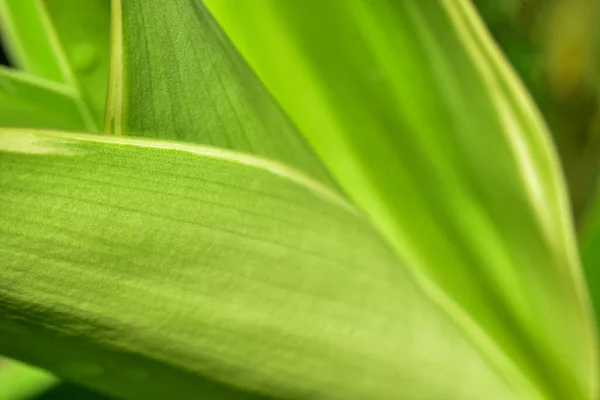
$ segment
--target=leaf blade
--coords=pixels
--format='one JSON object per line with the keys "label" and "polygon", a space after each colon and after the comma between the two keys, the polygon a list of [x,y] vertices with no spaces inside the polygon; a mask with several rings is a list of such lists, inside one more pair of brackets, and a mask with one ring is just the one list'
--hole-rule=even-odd
{"label": "leaf blade", "polygon": [[335,185],[322,165],[229,42],[202,3],[197,0],[184,0],[147,2],[135,0],[114,0],[113,5],[113,49],[106,128],[111,133],[169,139],[228,148],[285,162],[303,170],[334,187]]}
{"label": "leaf blade", "polygon": [[[449,393],[459,393],[462,399],[517,398],[447,318],[423,295],[363,219],[322,193],[337,194],[324,186],[319,189],[287,170],[243,154],[197,146],[99,136],[22,131],[2,131],[0,138],[0,177],[2,213],[7,223],[0,231],[0,252],[4,253],[0,275],[0,348],[9,354],[52,370],[75,381],[126,398],[163,398],[168,394],[186,398],[202,398],[202,382],[213,388],[238,388],[276,398],[369,399],[400,397],[444,398]],[[514,389],[535,399],[535,390],[527,386]],[[52,288],[65,279],[70,283],[61,293]],[[136,379],[122,371],[138,371]],[[436,369],[442,359],[447,369]]]}
{"label": "leaf blade", "polygon": [[[474,343],[480,340],[478,332],[498,346],[494,349],[481,342],[481,348],[501,370],[518,369],[548,397],[596,398],[597,387],[597,344],[574,241],[563,182],[547,133],[531,102],[503,62],[467,1],[405,1],[303,2],[266,0],[245,4],[207,0],[206,4],[266,85],[319,154],[348,194],[368,215],[393,246],[400,258],[415,272],[432,297],[469,332]],[[549,364],[563,372],[552,372]]]}

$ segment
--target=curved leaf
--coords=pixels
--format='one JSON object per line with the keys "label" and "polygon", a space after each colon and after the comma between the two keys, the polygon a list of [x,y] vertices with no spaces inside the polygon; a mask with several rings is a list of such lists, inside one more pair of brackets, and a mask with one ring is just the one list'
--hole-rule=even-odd
{"label": "curved leaf", "polygon": [[227,39],[200,0],[115,0],[113,6],[113,49],[106,128],[111,133],[179,140],[233,149],[282,161],[301,169],[332,186],[336,186],[317,158],[269,95]]}
{"label": "curved leaf", "polygon": [[309,177],[277,163],[230,151],[175,143],[50,132],[0,131],[0,208],[3,222],[0,232],[0,352],[39,365],[72,380],[123,398],[150,399],[258,398],[262,395],[285,399],[382,399],[401,398],[501,400],[538,397],[527,383],[509,390],[446,316],[419,289],[362,217],[334,192]]}
{"label": "curved leaf", "polygon": [[431,297],[460,325],[510,382],[516,373],[522,373],[548,398],[597,399],[597,344],[584,282],[581,274],[562,176],[547,132],[533,104],[498,51],[468,0],[423,1],[345,0],[259,0],[248,2],[205,0],[210,9],[271,92],[321,156],[346,192],[370,217],[406,265],[412,269]]}
{"label": "curved leaf", "polygon": [[[0,67],[0,126],[25,127],[98,131],[103,117],[108,74],[109,0],[70,1],[66,0],[28,1],[0,0],[0,22],[3,41],[7,48],[11,62],[29,73]],[[55,378],[11,361],[5,361],[8,366],[0,370],[0,397],[4,400],[22,399],[28,393],[40,392],[57,382]]]}

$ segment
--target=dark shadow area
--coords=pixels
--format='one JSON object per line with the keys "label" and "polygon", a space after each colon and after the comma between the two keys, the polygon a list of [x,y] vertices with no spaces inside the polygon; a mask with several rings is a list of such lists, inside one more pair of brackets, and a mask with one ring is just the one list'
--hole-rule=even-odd
{"label": "dark shadow area", "polygon": [[0,38],[0,65],[10,65],[10,64],[6,56],[5,49],[4,51],[4,46],[2,45],[1,36]]}
{"label": "dark shadow area", "polygon": [[54,388],[38,396],[31,399],[32,400],[113,400],[112,398],[101,395],[69,383],[62,383]]}

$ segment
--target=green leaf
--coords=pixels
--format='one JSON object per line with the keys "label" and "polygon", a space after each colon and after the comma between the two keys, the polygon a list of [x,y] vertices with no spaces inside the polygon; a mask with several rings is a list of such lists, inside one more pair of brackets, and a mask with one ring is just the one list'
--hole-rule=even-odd
{"label": "green leaf", "polygon": [[46,80],[18,71],[7,68],[0,67],[0,126],[27,127],[55,129],[65,129],[80,130],[86,128],[86,121],[82,118],[82,114],[74,94],[68,86]]}
{"label": "green leaf", "polygon": [[42,0],[38,1],[0,0],[1,24],[5,31],[6,40],[18,66],[35,75],[67,85],[72,92],[81,116],[86,124],[84,129],[93,132],[100,132],[103,120],[108,76],[108,68],[110,9],[109,0]]}
{"label": "green leaf", "polygon": [[95,131],[100,131],[103,123],[106,98],[109,65],[110,19],[110,0],[42,0],[49,19],[51,20],[63,60],[65,73],[68,82],[78,93],[82,101],[88,109],[95,123]]}
{"label": "green leaf", "polygon": [[66,378],[125,399],[200,399],[283,398],[340,399],[445,398],[506,400],[539,398],[526,381],[511,390],[455,326],[429,299],[400,265],[370,226],[343,198],[307,175],[273,161],[211,147],[136,139],[64,133],[0,130],[0,208],[3,222],[0,232],[0,352],[54,371]]}
{"label": "green leaf", "polygon": [[50,388],[58,382],[57,378],[47,374],[45,371],[25,365],[14,360],[0,359],[0,398],[4,400],[28,400]]}
{"label": "green leaf", "polygon": [[596,320],[599,321],[600,313],[600,190],[597,189],[595,199],[591,202],[591,206],[586,216],[582,231],[581,248],[582,259],[586,274],[588,285],[596,314]]}
{"label": "green leaf", "polygon": [[12,62],[20,68],[37,76],[58,82],[66,82],[62,68],[52,43],[53,39],[48,33],[48,22],[42,9],[42,2],[35,0],[0,0],[0,26],[2,30],[2,38]]}
{"label": "green leaf", "polygon": [[[28,127],[98,131],[103,118],[108,72],[109,0],[88,1],[50,0],[46,1],[20,0],[0,0],[0,24],[2,28],[2,36],[12,62],[30,74],[0,67],[0,126]],[[10,361],[10,368],[0,369],[0,399],[22,399],[22,393],[41,391],[50,386],[48,382],[57,380],[50,376],[42,377],[41,372],[19,365],[13,368]]]}
{"label": "green leaf", "polygon": [[297,132],[223,34],[200,0],[115,0],[113,4],[113,49],[106,128],[112,133],[178,140],[234,149],[286,162],[308,172],[319,180],[333,184],[328,174]]}
{"label": "green leaf", "polygon": [[347,193],[368,215],[432,298],[451,316],[510,383],[516,371],[537,387],[544,398],[597,399],[597,345],[588,299],[578,259],[565,188],[549,135],[532,103],[485,30],[471,3],[465,0],[424,1],[344,0],[259,0],[248,2],[205,0],[210,10],[271,92],[320,155]]}

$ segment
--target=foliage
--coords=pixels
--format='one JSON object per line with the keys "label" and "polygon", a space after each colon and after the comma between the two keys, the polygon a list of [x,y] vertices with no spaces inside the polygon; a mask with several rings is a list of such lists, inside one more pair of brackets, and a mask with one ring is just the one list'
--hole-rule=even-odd
{"label": "foliage", "polygon": [[[294,0],[113,0],[45,0],[38,2],[2,0],[0,16],[9,53],[20,70],[0,69],[0,146],[0,352],[116,398],[315,399],[595,399],[597,395],[597,337],[588,296],[596,298],[594,280],[584,281],[563,173],[543,119],[469,1]],[[52,384],[54,378],[12,363],[18,371],[0,398],[21,399]],[[583,260],[594,265],[595,218],[588,219]],[[110,63],[107,32],[110,14],[112,21]]]}

